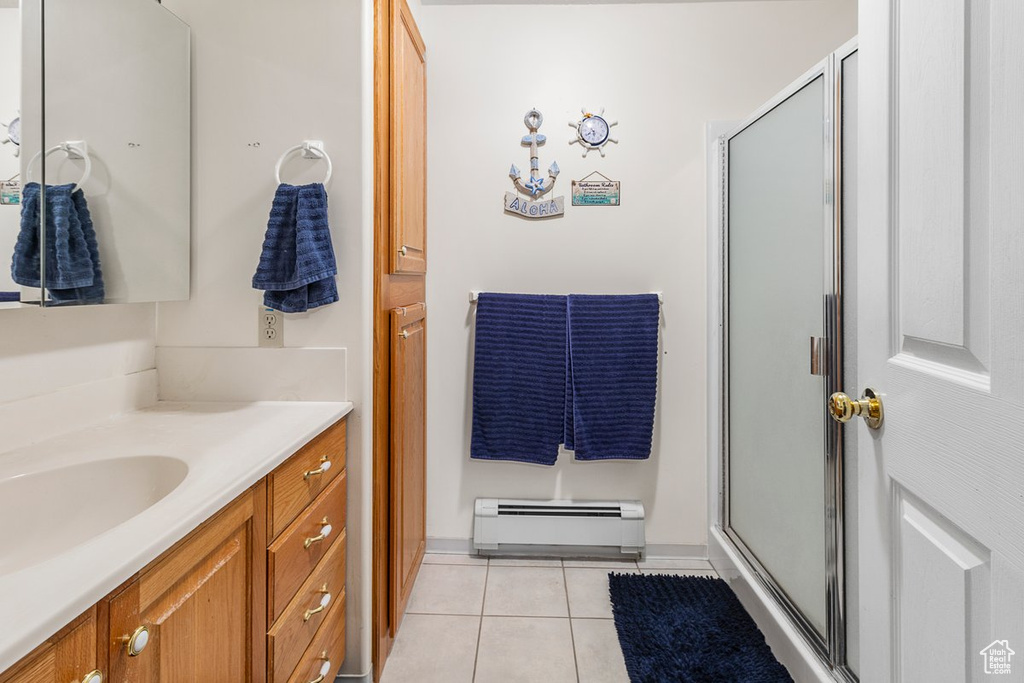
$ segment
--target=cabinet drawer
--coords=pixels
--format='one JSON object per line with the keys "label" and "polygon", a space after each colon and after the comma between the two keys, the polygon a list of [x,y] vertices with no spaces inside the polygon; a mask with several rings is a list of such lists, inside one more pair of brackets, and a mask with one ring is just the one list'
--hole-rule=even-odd
{"label": "cabinet drawer", "polygon": [[[346,556],[346,545],[343,531],[339,541],[334,544],[288,605],[268,633],[268,648],[270,679],[273,683],[284,683],[321,625],[343,599],[345,584]],[[310,614],[311,611],[319,608],[326,592],[331,595],[330,601],[323,610]]]}
{"label": "cabinet drawer", "polygon": [[[272,620],[281,614],[292,598],[330,548],[343,536],[346,520],[346,474],[343,470],[338,477],[328,485],[326,489],[268,548],[268,605]],[[330,532],[325,538],[321,532],[326,524],[331,526]]]}
{"label": "cabinet drawer", "polygon": [[345,657],[345,620],[346,602],[344,594],[338,604],[331,609],[323,624],[302,656],[297,666],[287,683],[320,683],[333,681]]}
{"label": "cabinet drawer", "polygon": [[[270,538],[277,538],[296,517],[346,468],[346,423],[344,419],[323,432],[272,472],[268,478],[268,494],[271,505]],[[330,465],[326,472],[322,469],[327,461]]]}

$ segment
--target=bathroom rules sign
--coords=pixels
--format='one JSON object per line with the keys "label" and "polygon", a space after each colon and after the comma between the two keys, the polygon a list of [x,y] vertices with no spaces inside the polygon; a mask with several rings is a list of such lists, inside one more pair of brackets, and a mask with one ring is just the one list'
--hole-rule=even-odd
{"label": "bathroom rules sign", "polygon": [[529,201],[512,192],[505,192],[504,205],[505,211],[519,215],[523,217],[533,219],[564,215],[564,197],[558,197],[551,199],[544,199],[537,201]]}
{"label": "bathroom rules sign", "polygon": [[[595,172],[578,181],[572,181],[572,206],[620,206],[620,182],[611,180],[599,172]],[[588,180],[595,175],[601,176],[602,180]]]}

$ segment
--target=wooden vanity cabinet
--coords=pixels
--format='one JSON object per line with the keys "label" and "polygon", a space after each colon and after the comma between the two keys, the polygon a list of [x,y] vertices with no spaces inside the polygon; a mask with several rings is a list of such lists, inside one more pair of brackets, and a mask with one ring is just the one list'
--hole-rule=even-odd
{"label": "wooden vanity cabinet", "polygon": [[268,476],[268,501],[271,530],[267,550],[267,679],[269,683],[303,683],[333,680],[345,655],[344,630],[346,600],[347,508],[346,426],[341,420],[305,446]]}
{"label": "wooden vanity cabinet", "polygon": [[[345,468],[346,428],[344,418],[313,439],[289,459],[109,595],[1,675],[0,683],[100,683],[87,677],[92,671],[100,671],[103,683],[304,683],[333,680],[345,656],[347,472]],[[130,655],[133,635],[136,652]]]}
{"label": "wooden vanity cabinet", "polygon": [[[110,636],[108,640],[110,681],[138,683],[217,681],[251,681],[256,667],[252,657],[255,644],[253,619],[259,619],[252,598],[258,595],[262,575],[251,558],[261,549],[263,537],[257,521],[257,488],[245,493],[140,574],[139,578],[109,600]],[[130,654],[130,640],[139,628],[148,628],[148,641],[137,655]]]}

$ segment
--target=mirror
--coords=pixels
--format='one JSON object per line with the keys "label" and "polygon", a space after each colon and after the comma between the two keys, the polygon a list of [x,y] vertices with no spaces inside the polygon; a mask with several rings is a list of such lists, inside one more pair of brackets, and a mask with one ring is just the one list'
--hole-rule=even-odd
{"label": "mirror", "polygon": [[[20,302],[33,301],[32,285],[44,279],[47,285],[40,301],[46,306],[167,301],[189,298],[190,188],[190,28],[155,0],[21,0],[22,50],[21,86],[22,148],[13,171],[20,173],[20,211],[12,222],[8,205],[0,208],[0,253],[12,254],[10,278],[20,291]],[[40,44],[46,72],[42,83],[30,63]],[[8,170],[10,151],[0,146],[0,180]],[[28,142],[34,129],[38,142],[30,152]],[[5,115],[5,101],[0,99],[0,122]],[[12,284],[0,279],[0,293]],[[25,305],[10,301],[0,306]]]}
{"label": "mirror", "polygon": [[35,52],[35,59],[26,54],[28,46],[39,41],[39,23],[23,20],[19,0],[0,0],[0,73],[4,74],[0,82],[0,177],[0,309],[38,305],[40,294],[38,287],[24,287],[14,282],[12,275],[12,258],[19,233],[21,206],[21,165],[28,149],[33,155],[41,144],[40,123],[38,119],[27,123],[22,115],[22,86],[24,81],[38,77],[40,70],[40,52]]}

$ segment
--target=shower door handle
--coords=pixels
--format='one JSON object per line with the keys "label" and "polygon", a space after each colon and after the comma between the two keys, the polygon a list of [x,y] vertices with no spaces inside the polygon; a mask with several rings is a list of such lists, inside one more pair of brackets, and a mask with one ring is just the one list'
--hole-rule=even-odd
{"label": "shower door handle", "polygon": [[823,376],[828,375],[827,366],[827,340],[823,338],[812,336],[810,339],[810,375]]}

